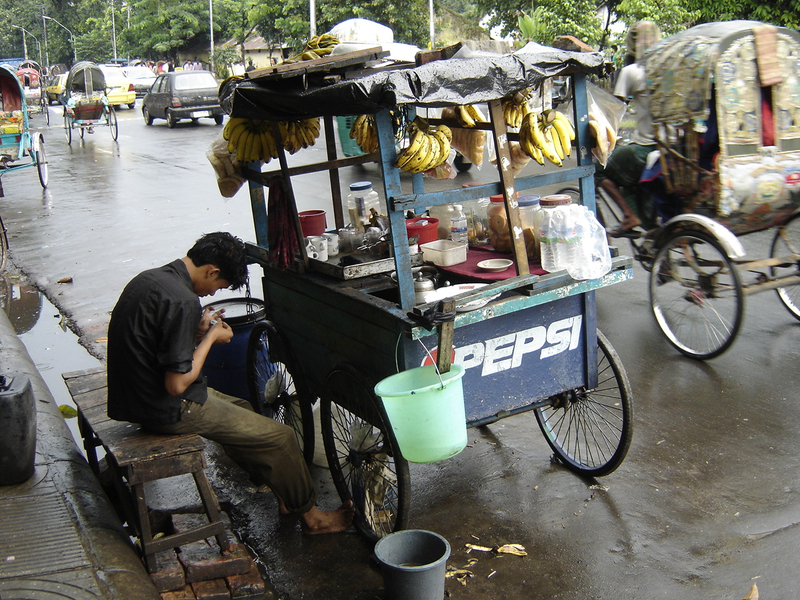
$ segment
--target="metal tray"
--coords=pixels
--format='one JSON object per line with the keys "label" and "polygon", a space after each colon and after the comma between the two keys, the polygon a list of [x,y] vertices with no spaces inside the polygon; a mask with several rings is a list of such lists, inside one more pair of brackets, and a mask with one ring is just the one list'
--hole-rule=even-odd
{"label": "metal tray", "polygon": [[[327,261],[321,261],[317,259],[310,258],[309,263],[311,270],[329,275],[340,279],[347,280],[370,276],[377,274],[395,271],[395,262],[393,257],[375,260],[347,266],[342,266],[340,263],[342,257],[347,255],[340,254],[335,257],[331,258]],[[410,254],[412,266],[418,266],[423,264],[422,257],[422,252]]]}

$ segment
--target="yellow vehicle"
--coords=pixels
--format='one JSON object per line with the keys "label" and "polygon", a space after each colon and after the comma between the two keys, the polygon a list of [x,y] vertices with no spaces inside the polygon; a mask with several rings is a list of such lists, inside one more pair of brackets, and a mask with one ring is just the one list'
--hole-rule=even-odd
{"label": "yellow vehicle", "polygon": [[135,105],[136,97],[135,87],[119,66],[107,65],[99,65],[100,70],[102,71],[105,78],[106,86],[106,94],[109,104],[116,107],[124,104],[133,109]]}
{"label": "yellow vehicle", "polygon": [[65,90],[67,76],[67,72],[62,74],[56,75],[51,78],[49,84],[45,87],[45,91],[47,99],[47,103],[50,104],[62,101],[62,96]]}

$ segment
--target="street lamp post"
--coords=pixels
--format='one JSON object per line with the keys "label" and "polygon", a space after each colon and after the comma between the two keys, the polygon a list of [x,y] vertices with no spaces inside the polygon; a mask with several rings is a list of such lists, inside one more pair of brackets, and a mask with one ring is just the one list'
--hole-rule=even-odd
{"label": "street lamp post", "polygon": [[36,36],[26,29],[20,26],[14,25],[10,25],[13,27],[21,30],[23,34],[23,45],[24,55],[25,59],[28,59],[28,55],[26,39],[26,34],[31,37],[36,41],[38,48],[39,60],[40,66],[42,63],[42,50],[40,42]]}
{"label": "street lamp post", "polygon": [[77,56],[74,37],[72,31],[61,23],[56,19],[49,16],[43,14],[43,19],[49,20],[54,22],[65,30],[69,34],[71,43],[73,48],[73,60],[76,64],[77,60]]}

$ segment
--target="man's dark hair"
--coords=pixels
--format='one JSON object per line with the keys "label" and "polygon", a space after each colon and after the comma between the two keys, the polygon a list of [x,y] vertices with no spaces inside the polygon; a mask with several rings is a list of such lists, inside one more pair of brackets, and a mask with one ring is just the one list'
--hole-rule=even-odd
{"label": "man's dark hair", "polygon": [[220,278],[230,282],[232,289],[237,289],[245,285],[247,278],[247,264],[245,247],[242,240],[226,232],[214,232],[206,234],[199,238],[187,253],[188,258],[198,267],[210,264],[220,268]]}

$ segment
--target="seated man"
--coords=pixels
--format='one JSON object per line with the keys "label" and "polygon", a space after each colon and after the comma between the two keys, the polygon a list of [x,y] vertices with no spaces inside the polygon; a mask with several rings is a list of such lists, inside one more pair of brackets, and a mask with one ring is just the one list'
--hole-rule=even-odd
{"label": "seated man", "polygon": [[353,517],[352,502],[333,511],[323,512],[315,507],[316,491],[293,430],[289,427],[254,412],[246,401],[209,393],[201,370],[213,344],[230,342],[234,333],[224,321],[213,322],[212,309],[202,310],[199,297],[213,295],[222,288],[237,289],[246,283],[246,255],[243,241],[227,233],[217,232],[203,235],[183,258],[139,274],[124,289],[112,313],[108,333],[108,416],[112,419],[139,423],[149,431],[167,434],[193,433],[220,443],[231,458],[246,470],[257,485],[268,484],[278,498],[281,512],[299,515],[304,533],[315,534],[342,531],[349,527]]}
{"label": "seated man", "polygon": [[[639,236],[634,229],[642,224],[643,210],[639,215],[625,199],[620,188],[633,188],[638,185],[649,154],[657,148],[649,105],[649,97],[646,86],[647,80],[643,61],[645,50],[661,39],[660,31],[654,23],[647,21],[640,21],[632,26],[627,35],[627,65],[619,73],[613,94],[627,103],[632,97],[635,105],[636,127],[632,135],[630,144],[615,146],[605,166],[596,164],[596,178],[599,184],[611,197],[623,212],[623,218],[618,228],[608,233],[613,237]],[[644,223],[649,229],[655,223]]]}

